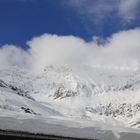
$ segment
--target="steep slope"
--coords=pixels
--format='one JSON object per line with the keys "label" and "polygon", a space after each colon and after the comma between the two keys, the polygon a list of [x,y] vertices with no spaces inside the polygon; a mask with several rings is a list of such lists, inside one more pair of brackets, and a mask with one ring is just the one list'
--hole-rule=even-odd
{"label": "steep slope", "polygon": [[46,106],[44,106],[38,102],[33,99],[29,94],[22,89],[17,88],[16,86],[10,85],[7,83],[1,80],[0,81],[0,116],[6,116],[8,115],[9,117],[13,115],[13,114],[18,117],[18,116],[22,116],[21,117],[28,115],[27,116],[33,115],[33,117],[39,116],[42,115],[42,116],[61,115],[58,112]]}

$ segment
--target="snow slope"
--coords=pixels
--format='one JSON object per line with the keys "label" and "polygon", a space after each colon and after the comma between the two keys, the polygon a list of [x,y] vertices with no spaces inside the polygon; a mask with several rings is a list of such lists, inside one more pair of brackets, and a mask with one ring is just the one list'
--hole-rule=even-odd
{"label": "snow slope", "polygon": [[130,133],[133,133],[135,138],[139,137],[140,115],[140,74],[139,69],[134,70],[128,69],[123,69],[108,67],[92,67],[85,65],[84,66],[72,67],[69,65],[51,65],[46,67],[42,73],[35,73],[15,67],[0,70],[0,128],[7,129],[24,130],[34,132],[57,134],[59,135],[90,138],[96,138],[109,140],[122,139],[126,139]]}

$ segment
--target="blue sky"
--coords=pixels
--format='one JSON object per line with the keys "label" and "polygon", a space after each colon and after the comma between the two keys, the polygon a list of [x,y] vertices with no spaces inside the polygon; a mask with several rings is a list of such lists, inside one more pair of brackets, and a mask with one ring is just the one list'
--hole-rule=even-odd
{"label": "blue sky", "polygon": [[123,30],[133,29],[140,26],[140,15],[139,17],[140,9],[140,5],[139,0],[80,0],[0,0],[0,46],[7,44],[12,44],[16,45],[21,46],[25,49],[27,47],[26,42],[32,38],[32,37],[41,35],[45,33],[48,33],[60,35],[71,35],[78,36],[82,38],[87,41],[91,40],[93,36],[97,36],[105,38],[112,35],[112,34],[117,32]]}

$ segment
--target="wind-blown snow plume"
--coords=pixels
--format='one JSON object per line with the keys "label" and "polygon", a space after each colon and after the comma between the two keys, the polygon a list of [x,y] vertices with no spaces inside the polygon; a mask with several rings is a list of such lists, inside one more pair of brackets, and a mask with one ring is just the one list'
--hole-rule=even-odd
{"label": "wind-blown snow plume", "polygon": [[29,47],[26,51],[19,48],[19,47],[11,45],[5,45],[0,48],[0,67],[1,69],[9,66],[17,66],[26,68],[31,69],[35,71],[42,71],[46,65],[55,64],[69,64],[73,66],[75,66],[81,64],[85,64],[93,66],[98,66],[113,67],[117,68],[121,67],[130,68],[136,68],[139,64],[140,58],[139,54],[140,48],[140,29],[135,29],[126,31],[122,31],[114,34],[109,38],[106,39],[104,44],[100,44],[97,42],[101,39],[97,37],[93,37],[93,40],[89,42],[86,42],[82,39],[78,37],[70,36],[62,36],[47,34],[38,37],[34,37],[32,40],[27,42],[27,43]]}

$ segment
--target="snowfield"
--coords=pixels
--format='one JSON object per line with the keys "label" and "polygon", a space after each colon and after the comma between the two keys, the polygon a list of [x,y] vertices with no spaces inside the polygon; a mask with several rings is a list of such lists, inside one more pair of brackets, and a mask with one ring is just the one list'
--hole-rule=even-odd
{"label": "snowfield", "polygon": [[69,65],[51,65],[46,67],[42,73],[33,73],[30,71],[21,69],[17,67],[13,67],[0,70],[0,129],[18,130],[28,132],[66,136],[95,139],[104,140],[139,140],[140,138],[140,89],[140,73],[139,69],[131,69],[108,67],[93,67],[85,65],[84,66],[72,67]]}

